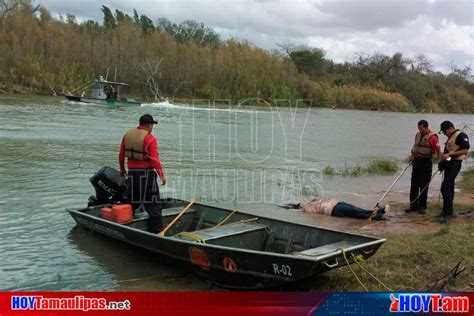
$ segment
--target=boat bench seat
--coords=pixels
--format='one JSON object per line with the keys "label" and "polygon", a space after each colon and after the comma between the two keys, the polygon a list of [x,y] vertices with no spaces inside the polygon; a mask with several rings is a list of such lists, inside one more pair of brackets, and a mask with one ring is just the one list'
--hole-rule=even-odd
{"label": "boat bench seat", "polygon": [[[185,212],[170,230],[171,233],[181,231],[187,228],[191,223],[195,215],[196,211],[191,208]],[[145,230],[148,229],[148,219],[149,217],[147,211],[135,213],[134,217],[132,222],[125,224],[134,228]],[[184,207],[175,207],[171,208],[167,208],[162,210],[162,221],[163,227],[166,227],[181,211]]]}
{"label": "boat bench seat", "polygon": [[241,248],[258,250],[262,249],[265,240],[268,234],[267,230],[267,226],[256,223],[241,223],[237,224],[224,225],[217,227],[213,227],[195,231],[178,233],[173,237],[177,238],[204,243]]}
{"label": "boat bench seat", "polygon": [[241,224],[230,225],[219,227],[214,227],[196,231],[192,233],[197,234],[206,240],[210,240],[225,237],[236,235],[243,234],[250,232],[261,231],[265,230],[266,226],[254,223],[239,223]]}
{"label": "boat bench seat", "polygon": [[347,249],[354,246],[360,245],[360,242],[356,242],[347,240],[337,242],[333,243],[324,245],[319,247],[309,249],[302,251],[297,252],[296,254],[300,255],[315,256],[320,256],[335,252],[341,249]]}
{"label": "boat bench seat", "polygon": [[[171,220],[180,213],[183,208],[184,207],[174,207],[172,208],[167,208],[162,210],[162,220],[166,221],[169,217]],[[148,219],[148,215],[146,211],[142,211],[144,212],[136,212],[133,219],[134,221],[144,219]],[[190,214],[194,214],[196,211],[191,208],[190,208],[182,215]]]}
{"label": "boat bench seat", "polygon": [[[185,206],[181,207],[179,207],[167,208],[162,210],[162,218],[167,217],[173,217],[173,218],[179,214]],[[192,207],[186,211],[183,215],[183,216],[187,214],[194,214],[196,211],[192,209]]]}

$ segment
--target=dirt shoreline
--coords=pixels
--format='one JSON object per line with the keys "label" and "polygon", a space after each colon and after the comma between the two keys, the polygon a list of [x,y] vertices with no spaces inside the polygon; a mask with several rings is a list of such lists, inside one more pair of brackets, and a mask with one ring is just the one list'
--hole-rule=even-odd
{"label": "dirt shoreline", "polygon": [[[409,205],[405,204],[396,204],[392,206],[386,220],[382,221],[371,221],[360,227],[355,228],[352,232],[362,233],[372,235],[378,235],[391,234],[398,235],[415,234],[435,232],[444,226],[438,222],[434,217],[440,213],[442,206],[437,200],[429,198],[427,214],[423,215],[418,213],[405,214],[404,209]],[[455,193],[455,218],[451,224],[463,223],[474,220],[474,192]]]}

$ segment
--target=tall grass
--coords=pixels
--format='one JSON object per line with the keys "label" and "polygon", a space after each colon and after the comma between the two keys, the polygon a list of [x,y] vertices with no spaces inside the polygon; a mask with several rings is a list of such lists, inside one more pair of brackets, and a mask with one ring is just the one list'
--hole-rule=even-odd
{"label": "tall grass", "polygon": [[462,178],[459,184],[459,187],[465,190],[468,190],[472,192],[474,191],[474,167],[471,168],[466,170],[461,173],[462,177]]}
{"label": "tall grass", "polygon": [[414,111],[414,107],[406,97],[398,93],[393,93],[366,86],[356,85],[335,86],[327,82],[319,81],[305,86],[306,90],[311,89],[310,95],[316,96],[316,105],[320,106],[329,107],[349,109],[377,110],[398,111],[407,112]]}
{"label": "tall grass", "polygon": [[376,159],[378,160],[371,161],[366,168],[362,167],[358,165],[355,167],[346,167],[342,170],[335,169],[334,167],[328,166],[323,169],[322,172],[324,175],[331,176],[338,175],[355,177],[360,176],[364,174],[379,174],[386,175],[395,173],[398,169],[398,165],[396,161],[381,159]]}
{"label": "tall grass", "polygon": [[374,174],[390,174],[395,173],[398,169],[398,165],[396,161],[389,160],[383,159],[378,159],[369,163],[368,167],[367,168],[368,173]]}

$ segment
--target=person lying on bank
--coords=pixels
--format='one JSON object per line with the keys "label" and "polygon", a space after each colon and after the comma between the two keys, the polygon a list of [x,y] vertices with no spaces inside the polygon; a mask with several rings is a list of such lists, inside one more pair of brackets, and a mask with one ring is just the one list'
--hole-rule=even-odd
{"label": "person lying on bank", "polygon": [[288,204],[281,207],[288,209],[297,209],[309,213],[314,213],[339,217],[348,217],[362,219],[369,219],[372,215],[372,219],[377,220],[383,220],[388,212],[389,210],[389,204],[382,207],[377,207],[372,210],[363,209],[345,202],[339,202],[332,198],[325,197],[323,198],[317,198],[307,202],[303,202],[296,204]]}

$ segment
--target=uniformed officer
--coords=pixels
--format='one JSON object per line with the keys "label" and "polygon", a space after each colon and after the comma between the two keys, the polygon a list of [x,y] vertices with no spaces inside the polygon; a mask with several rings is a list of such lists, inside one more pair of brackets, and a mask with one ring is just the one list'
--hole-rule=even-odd
{"label": "uniformed officer", "polygon": [[462,166],[462,162],[467,155],[470,147],[468,136],[464,133],[454,127],[453,123],[449,121],[443,121],[441,124],[439,134],[442,133],[448,137],[444,149],[438,168],[440,171],[444,171],[444,178],[441,187],[441,191],[443,198],[443,208],[441,214],[438,215],[441,223],[446,223],[452,219],[454,214],[453,205],[454,196],[455,180]]}
{"label": "uniformed officer", "polygon": [[432,158],[435,157],[439,159],[440,149],[439,137],[429,129],[428,121],[424,120],[420,120],[418,123],[418,131],[415,136],[415,140],[411,152],[411,160],[413,164],[411,177],[410,200],[410,207],[404,211],[408,213],[417,211],[423,214],[426,214],[428,192],[429,188],[429,183],[431,179],[432,169]]}

